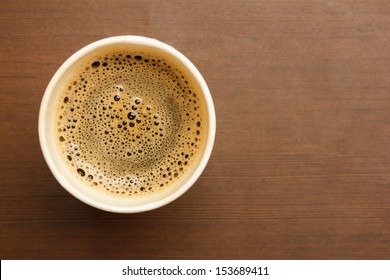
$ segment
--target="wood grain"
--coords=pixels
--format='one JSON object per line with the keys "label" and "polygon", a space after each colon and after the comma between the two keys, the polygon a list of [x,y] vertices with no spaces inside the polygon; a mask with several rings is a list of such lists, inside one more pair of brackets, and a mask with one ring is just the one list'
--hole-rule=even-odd
{"label": "wood grain", "polygon": [[[390,259],[390,250],[390,1],[321,1],[297,0],[257,1],[0,1],[0,259]],[[43,159],[38,142],[37,123],[40,101],[50,78],[66,58],[86,44],[105,37],[125,34],[142,35],[157,38],[177,48],[193,61],[208,82],[215,103],[217,118],[217,135],[214,151],[205,172],[189,192],[168,206],[146,213],[127,215],[107,213],[84,205],[69,194],[55,181]]]}

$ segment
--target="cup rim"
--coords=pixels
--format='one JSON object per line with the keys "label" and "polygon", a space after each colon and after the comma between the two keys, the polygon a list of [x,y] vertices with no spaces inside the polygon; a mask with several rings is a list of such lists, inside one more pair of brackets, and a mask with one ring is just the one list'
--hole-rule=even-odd
{"label": "cup rim", "polygon": [[[109,37],[91,43],[77,51],[66,60],[58,69],[51,79],[44,93],[41,103],[39,112],[38,125],[39,141],[44,158],[49,168],[54,176],[61,186],[79,200],[93,207],[110,212],[123,213],[135,213],[149,211],[163,206],[175,200],[189,190],[200,176],[207,164],[211,154],[214,143],[216,130],[216,119],[213,101],[208,87],[203,77],[193,63],[180,52],[173,47],[156,39],[141,36],[129,35]],[[46,136],[46,130],[51,124],[46,122],[48,109],[51,105],[49,103],[50,97],[56,85],[60,79],[71,66],[85,55],[105,46],[124,43],[125,44],[135,44],[139,46],[148,46],[154,47],[180,61],[187,70],[191,73],[201,89],[208,115],[208,133],[204,151],[200,158],[199,164],[193,171],[192,175],[174,192],[164,198],[141,205],[129,206],[120,206],[110,205],[97,201],[83,193],[79,191],[63,176],[54,163],[53,156],[47,147],[49,136]]]}

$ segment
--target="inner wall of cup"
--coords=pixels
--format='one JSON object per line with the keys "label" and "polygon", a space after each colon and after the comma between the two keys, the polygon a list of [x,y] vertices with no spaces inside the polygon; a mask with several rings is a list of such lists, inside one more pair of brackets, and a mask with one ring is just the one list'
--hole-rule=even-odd
{"label": "inner wall of cup", "polygon": [[[57,147],[55,138],[56,120],[56,107],[64,85],[72,74],[74,69],[84,62],[87,58],[103,51],[118,48],[129,48],[136,51],[146,51],[150,50],[160,55],[168,61],[172,61],[176,64],[184,66],[180,69],[186,77],[190,77],[194,82],[195,89],[198,93],[202,93],[199,97],[203,99],[202,104],[203,108],[205,123],[208,124],[209,118],[206,106],[206,102],[201,88],[196,78],[183,64],[183,63],[174,56],[168,53],[162,51],[158,48],[151,46],[130,45],[125,43],[111,44],[108,46],[102,46],[82,55],[59,76],[53,87],[47,104],[46,113],[46,129],[45,134],[47,145],[48,153],[51,157],[53,166],[52,170],[57,179],[67,190],[80,199],[90,204],[100,204],[103,208],[108,205],[116,207],[125,207],[140,206],[162,200],[172,195],[185,185],[192,184],[191,179],[200,163],[202,159],[206,144],[209,136],[207,131],[205,137],[207,138],[201,143],[203,144],[196,162],[193,169],[185,174],[182,178],[165,191],[149,196],[137,198],[115,198],[94,190],[89,186],[83,184],[79,179],[74,176],[60,157],[60,153]],[[77,52],[72,58],[78,54]]]}

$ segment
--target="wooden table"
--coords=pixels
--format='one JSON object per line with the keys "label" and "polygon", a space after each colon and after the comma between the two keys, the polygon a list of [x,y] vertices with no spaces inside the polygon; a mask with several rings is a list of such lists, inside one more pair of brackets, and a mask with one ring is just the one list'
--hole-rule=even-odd
{"label": "wooden table", "polygon": [[[313,1],[309,0],[247,1],[73,1],[23,1],[0,1],[0,258],[5,259],[331,259],[390,259],[390,1]],[[184,196],[167,206],[150,212],[124,215],[103,212],[83,204],[66,192],[55,180],[44,161],[38,142],[37,120],[40,102],[50,78],[66,58],[85,45],[105,37],[126,34],[142,35],[157,38],[175,47],[186,55],[199,69],[208,83],[215,103],[217,118],[217,131],[215,147],[208,166],[199,180]]]}

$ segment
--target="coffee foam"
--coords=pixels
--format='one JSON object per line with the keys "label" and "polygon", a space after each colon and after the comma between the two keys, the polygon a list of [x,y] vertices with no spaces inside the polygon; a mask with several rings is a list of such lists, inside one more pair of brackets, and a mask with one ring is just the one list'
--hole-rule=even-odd
{"label": "coffee foam", "polygon": [[166,190],[191,170],[196,163],[205,141],[205,102],[199,97],[191,80],[186,78],[177,65],[151,52],[133,51],[124,49],[99,54],[89,58],[79,67],[69,79],[62,92],[57,107],[57,142],[60,153],[70,170],[76,174],[78,178],[94,189],[113,196],[126,197],[136,197],[149,195]]}

